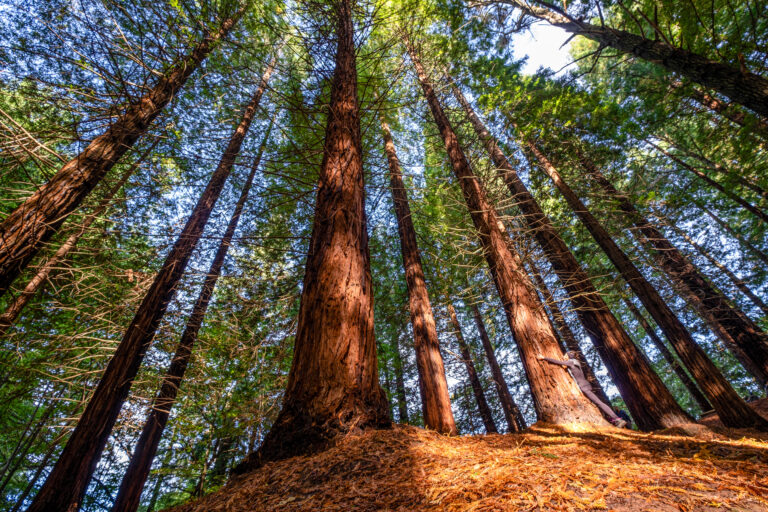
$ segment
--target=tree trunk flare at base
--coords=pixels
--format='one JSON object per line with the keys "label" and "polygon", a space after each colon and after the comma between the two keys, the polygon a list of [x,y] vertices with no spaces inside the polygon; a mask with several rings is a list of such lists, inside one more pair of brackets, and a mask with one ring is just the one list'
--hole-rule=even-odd
{"label": "tree trunk flare at base", "polygon": [[560,333],[563,339],[565,346],[565,350],[575,352],[580,363],[583,371],[594,392],[600,400],[607,404],[612,402],[605,392],[603,387],[597,378],[593,370],[592,366],[587,359],[578,342],[575,335],[568,324],[557,302],[546,284],[535,263],[531,260],[528,261],[532,271],[531,274],[537,287],[543,296],[544,300],[544,304],[548,306],[552,313],[552,317],[556,328]]}
{"label": "tree trunk flare at base", "polygon": [[519,408],[513,398],[507,384],[497,360],[495,352],[486,329],[482,315],[477,304],[471,305],[473,319],[478,330],[483,348],[491,370],[492,375],[500,400],[505,418],[508,425],[509,432],[520,432],[526,428],[526,423]]}
{"label": "tree trunk flare at base", "polygon": [[189,362],[196,341],[235,232],[245,203],[271,131],[271,125],[264,138],[218,248],[178,344],[173,358],[149,413],[120,485],[118,492],[112,507],[112,512],[134,512],[138,509],[142,492],[148,476],[167,422]]}
{"label": "tree trunk flare at base", "polygon": [[623,297],[623,302],[634,316],[659,352],[667,363],[672,369],[686,388],[691,396],[704,413],[713,409],[711,405],[691,377],[685,371],[657,334],[648,320],[643,315],[639,309],[627,298]]}
{"label": "tree trunk flare at base", "polygon": [[397,221],[409,300],[409,307],[414,339],[425,426],[441,433],[454,435],[458,434],[451,408],[450,397],[432,309],[429,298],[417,243],[417,241],[399,161],[389,127],[382,116],[380,121],[389,168],[390,184]]}
{"label": "tree trunk flare at base", "polygon": [[190,76],[221,39],[227,35],[244,12],[242,7],[235,15],[223,21],[218,31],[207,34],[189,55],[163,75],[154,88],[137,102],[130,105],[125,112],[101,135],[97,137],[76,157],[64,165],[49,182],[42,186],[0,223],[0,296],[4,293],[19,274],[68,217],[82,202],[113,166],[148,129],[152,122],[182,87]]}
{"label": "tree trunk flare at base", "polygon": [[679,285],[678,289],[697,310],[707,323],[716,326],[715,332],[728,347],[737,347],[750,359],[752,368],[748,368],[764,386],[768,379],[768,346],[765,333],[744,313],[731,305],[730,301],[720,292],[716,290],[689,260],[643,216],[636,209],[625,194],[618,191],[587,158],[580,156],[580,163],[587,173],[605,192],[629,218],[637,229],[641,243],[650,248],[661,268]]}
{"label": "tree trunk flare at base", "polygon": [[454,93],[464,108],[478,135],[485,145],[523,216],[526,223],[546,255],[568,294],[582,322],[639,428],[646,430],[653,430],[691,422],[690,416],[682,410],[668,390],[610,310],[589,278],[505,156],[490,133],[458,89],[454,86]]}
{"label": "tree trunk flare at base", "polygon": [[553,25],[573,34],[582,36],[597,42],[603,47],[611,47],[627,54],[636,56],[667,69],[724,95],[764,117],[768,117],[768,80],[758,75],[721,62],[711,60],[698,54],[671,45],[662,41],[649,39],[629,32],[604,26],[600,26],[569,18],[547,1],[534,1],[546,7],[538,7],[531,5],[528,0],[505,0],[502,2],[517,7],[527,14],[546,21]]}
{"label": "tree trunk flare at base", "polygon": [[717,412],[724,425],[734,428],[757,428],[768,431],[768,422],[746,403],[736,392],[700,346],[693,338],[674,312],[669,307],[654,286],[646,279],[574,192],[547,158],[533,142],[528,139],[527,144],[528,148],[535,156],[541,169],[547,174],[566,200],[568,204],[584,225],[657,324],[710,403]]}
{"label": "tree trunk flare at base", "polygon": [[79,240],[87,231],[90,226],[112,203],[112,199],[122,188],[138,167],[157,145],[158,139],[124,172],[117,184],[115,184],[99,202],[96,208],[79,223],[74,234],[70,235],[54,254],[44,264],[40,266],[24,288],[9,304],[6,309],[0,317],[0,337],[13,325],[18,317],[29,302],[46,283],[51,273],[67,256],[71,250],[75,248]]}
{"label": "tree trunk flare at base", "polygon": [[330,106],[314,223],[307,260],[294,347],[294,356],[281,411],[261,447],[234,469],[237,474],[260,466],[265,462],[317,451],[326,447],[336,436],[356,429],[389,427],[390,422],[385,394],[379,384],[373,315],[373,298],[364,199],[364,181],[359,113],[358,108],[356,58],[350,0],[338,0],[334,5],[337,24],[337,42],[336,65],[331,85]]}
{"label": "tree trunk flare at base", "polygon": [[511,331],[520,350],[521,357],[532,393],[539,420],[556,424],[582,422],[600,424],[605,423],[598,409],[584,397],[569,374],[561,368],[552,368],[549,364],[538,359],[539,355],[554,358],[563,358],[562,352],[533,286],[523,269],[519,255],[513,254],[507,244],[508,235],[495,210],[488,201],[486,193],[479,181],[474,175],[418,57],[410,41],[406,41],[411,59],[447,151],[453,171],[461,188],[504,308]]}
{"label": "tree trunk flare at base", "polygon": [[449,314],[449,318],[455,332],[462,357],[462,361],[465,365],[477,404],[480,415],[487,433],[499,433],[496,425],[483,388],[476,371],[471,354],[471,350],[464,337],[454,308],[452,304],[448,304],[447,308]]}
{"label": "tree trunk flare at base", "polygon": [[47,512],[53,510],[74,511],[78,509],[108,438],[155,333],[216,203],[239,153],[243,141],[254,118],[272,68],[268,67],[257,90],[244,110],[242,117],[205,189],[137,311],[112,357],[95,391],[56,464],[27,512]]}

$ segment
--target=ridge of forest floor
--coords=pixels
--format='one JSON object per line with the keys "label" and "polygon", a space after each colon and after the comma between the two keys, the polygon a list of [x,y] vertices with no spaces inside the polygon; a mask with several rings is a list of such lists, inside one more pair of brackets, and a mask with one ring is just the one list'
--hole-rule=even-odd
{"label": "ridge of forest floor", "polygon": [[225,487],[199,500],[171,509],[175,512],[225,511],[230,512],[261,511],[472,511],[531,510],[702,511],[715,510],[768,511],[768,433],[692,425],[651,433],[585,425],[567,427],[537,423],[521,434],[449,437],[412,426],[396,425],[393,429],[352,433],[324,452],[275,462],[231,480]]}

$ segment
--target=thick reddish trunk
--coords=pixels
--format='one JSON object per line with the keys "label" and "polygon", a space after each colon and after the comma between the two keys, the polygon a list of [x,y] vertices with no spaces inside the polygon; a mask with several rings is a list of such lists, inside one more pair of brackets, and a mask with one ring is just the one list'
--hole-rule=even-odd
{"label": "thick reddish trunk", "polygon": [[626,195],[619,192],[588,159],[582,157],[581,162],[586,171],[617,204],[637,228],[641,242],[652,250],[661,268],[679,285],[678,290],[685,294],[686,298],[706,321],[715,327],[715,331],[726,345],[738,347],[752,362],[752,370],[763,386],[768,379],[768,346],[765,333],[741,311],[732,305],[721,292],[715,289],[690,261],[659,231],[644,217],[635,208]]}
{"label": "thick reddish trunk", "polygon": [[643,329],[662,356],[688,390],[693,399],[695,400],[703,412],[713,409],[706,398],[693,381],[674,357],[671,352],[656,333],[650,323],[630,300],[624,297],[623,301],[632,314],[640,324]]}
{"label": "thick reddish trunk", "polygon": [[479,333],[481,341],[501,403],[503,412],[508,426],[509,432],[520,432],[527,427],[525,420],[512,396],[497,360],[495,352],[486,329],[482,315],[477,305],[473,304],[471,307],[474,321]]}
{"label": "thick reddish trunk", "polygon": [[112,512],[135,512],[138,508],[142,492],[169,416],[188,365],[196,341],[233,237],[271,130],[271,126],[263,141],[258,154],[254,162],[205,279],[177,347],[173,358],[145,423],[112,507]]}
{"label": "thick reddish trunk", "polygon": [[691,421],[690,417],[682,410],[613,314],[550,221],[504,155],[495,140],[458,89],[454,87],[454,93],[463,106],[478,135],[484,143],[517,205],[523,213],[525,221],[544,251],[573,303],[582,322],[611,374],[612,378],[639,427],[645,430],[659,429]]}
{"label": "thick reddish trunk", "polygon": [[514,338],[519,348],[539,419],[551,423],[569,423],[574,422],[603,423],[603,419],[596,407],[584,397],[568,373],[560,368],[554,368],[537,357],[563,358],[562,352],[533,286],[523,269],[520,257],[507,246],[508,235],[493,206],[489,203],[485,191],[473,173],[447,117],[444,112],[414,48],[409,43],[409,52],[423,90],[445,145],[453,171],[460,185],[506,314]]}
{"label": "thick reddish trunk", "polygon": [[334,4],[337,21],[337,40],[336,66],[332,82],[324,155],[321,167],[314,223],[307,261],[294,348],[294,356],[281,411],[261,447],[235,469],[239,473],[257,467],[265,462],[323,449],[335,436],[354,429],[390,426],[385,395],[379,384],[374,334],[373,301],[364,198],[364,182],[357,91],[356,61],[350,0],[340,0]]}
{"label": "thick reddish trunk", "polygon": [[662,41],[649,39],[629,32],[604,26],[595,25],[567,17],[549,2],[541,1],[534,2],[545,7],[534,6],[526,0],[507,0],[504,2],[518,7],[529,15],[542,19],[573,34],[580,35],[597,42],[604,47],[611,47],[624,53],[644,59],[720,93],[763,116],[768,118],[768,80],[758,75],[721,62],[711,60],[705,57]]}
{"label": "thick reddish trunk", "polygon": [[768,429],[768,423],[742,400],[704,351],[694,340],[688,331],[651,283],[647,281],[630,259],[614,241],[608,232],[591,213],[536,145],[528,141],[528,148],[536,157],[542,170],[547,174],[595,240],[660,328],[678,355],[726,426],[737,428],[754,428]]}
{"label": "thick reddish trunk", "polygon": [[382,117],[381,126],[389,168],[390,183],[397,221],[409,299],[410,318],[412,323],[424,418],[426,427],[447,434],[458,434],[451,408],[450,397],[433,314],[427,290],[406,191],[402,176],[400,164],[388,125]]}
{"label": "thick reddish trunk", "polygon": [[206,35],[190,54],[166,73],[149,93],[133,104],[101,135],[97,137],[76,157],[62,167],[51,180],[40,188],[0,223],[0,296],[4,293],[18,275],[67,218],[82,202],[112,167],[148,129],[152,122],[172,99],[199,65],[208,55],[219,41],[230,31],[244,11],[240,9],[236,15],[223,21],[218,31]]}
{"label": "thick reddish trunk", "polygon": [[565,346],[564,350],[575,352],[580,363],[585,376],[589,382],[594,393],[606,404],[610,404],[611,402],[594,372],[592,367],[587,360],[577,340],[575,335],[568,324],[563,313],[533,261],[529,261],[532,271],[532,275],[537,287],[544,298],[544,302],[551,311],[553,322],[556,328],[560,333]]}
{"label": "thick reddish trunk", "polygon": [[271,66],[265,73],[260,86],[245,109],[241,121],[232,135],[218,165],[187,222],[142,302],[111,359],[94,393],[55,466],[29,509],[30,512],[45,512],[51,510],[73,511],[78,509],[101,454],[143,359],[164,313],[228,177],[253,119],[271,71]]}
{"label": "thick reddish trunk", "polygon": [[84,218],[75,231],[44,264],[39,267],[34,275],[21,292],[10,302],[5,311],[0,317],[0,337],[13,325],[20,314],[29,302],[46,283],[51,273],[67,256],[92,224],[112,203],[112,199],[122,188],[138,167],[154,148],[158,141],[145,151],[123,174],[118,183],[114,185],[102,199],[94,210]]}
{"label": "thick reddish trunk", "polygon": [[476,400],[481,418],[487,433],[499,433],[490,408],[487,401],[484,390],[476,371],[471,354],[470,348],[463,336],[459,322],[453,305],[449,304],[447,307],[450,321],[454,329],[462,358],[462,362],[465,364],[474,396]]}

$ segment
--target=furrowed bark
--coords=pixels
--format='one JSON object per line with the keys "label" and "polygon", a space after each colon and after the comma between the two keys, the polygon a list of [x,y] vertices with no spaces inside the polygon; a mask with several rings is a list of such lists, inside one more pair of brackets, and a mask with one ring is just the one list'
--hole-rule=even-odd
{"label": "furrowed bark", "polygon": [[0,225],[0,295],[6,292],[13,281],[74,210],[78,207],[105,175],[148,129],[152,122],[183,86],[194,71],[215,47],[217,43],[227,35],[244,12],[245,8],[240,8],[234,16],[224,20],[216,32],[206,34],[189,55],[168,70],[149,93],[136,102],[131,104],[103,134],[97,137],[76,157],[64,165],[49,182],[42,186],[11,213]]}
{"label": "furrowed bark", "polygon": [[724,95],[764,117],[768,117],[768,80],[758,75],[728,64],[712,60],[700,55],[658,40],[652,40],[626,31],[603,26],[599,26],[569,18],[548,2],[538,1],[532,2],[545,7],[536,6],[527,0],[505,0],[498,2],[515,6],[526,14],[546,21],[573,34],[582,36],[597,42],[603,47],[609,47],[651,62]]}
{"label": "furrowed bark", "polygon": [[682,410],[618,321],[612,313],[589,278],[505,156],[492,136],[458,89],[454,86],[454,94],[463,107],[509,190],[533,235],[544,251],[573,303],[581,321],[602,358],[639,428],[647,431],[690,422],[691,418]]}
{"label": "furrowed bark", "polygon": [[486,329],[482,315],[477,305],[473,304],[471,307],[474,321],[479,333],[481,341],[501,403],[504,416],[508,426],[509,432],[517,433],[523,431],[527,426],[525,420],[512,396],[502,372],[493,347]]}
{"label": "furrowed bark", "polygon": [[504,307],[511,331],[519,348],[539,419],[551,423],[582,422],[604,424],[604,420],[596,407],[584,397],[569,374],[561,368],[552,368],[549,364],[538,359],[539,355],[554,358],[563,358],[562,352],[533,286],[523,269],[519,255],[512,253],[506,244],[509,237],[494,208],[489,202],[485,191],[471,169],[451,125],[442,108],[418,56],[410,41],[406,41],[418,78],[439,130],[451,162],[452,169],[462,190],[492,275]]}
{"label": "furrowed bark", "polygon": [[30,507],[28,512],[46,512],[50,510],[74,511],[78,509],[99,459],[146,352],[195,248],[234,164],[242,143],[253,120],[272,69],[271,65],[262,78],[261,84],[244,110],[241,120],[232,135],[218,165],[153,283],[148,291],[110,361],[92,397],[52,471]]}
{"label": "furrowed bark", "polygon": [[699,406],[703,413],[713,408],[691,378],[677,361],[658,335],[650,323],[633,303],[625,297],[623,301],[632,314],[636,319],[669,366],[671,367],[680,380],[688,390],[691,396]]}
{"label": "furrowed bark", "polygon": [[388,427],[390,423],[385,395],[379,384],[373,316],[373,299],[364,198],[364,180],[357,86],[356,55],[351,0],[338,0],[333,4],[337,27],[336,65],[331,85],[331,94],[323,160],[321,165],[315,217],[307,261],[294,346],[294,356],[281,411],[261,447],[234,470],[241,473],[260,466],[265,462],[324,449],[339,435],[355,429]]}
{"label": "furrowed bark", "polygon": [[235,232],[263,153],[271,131],[270,126],[255,159],[213,260],[179,342],[173,358],[149,413],[123,478],[111,510],[115,512],[134,512],[139,508],[141,494],[147,479],[172,408],[191,357],[193,348],[196,341]]}
{"label": "furrowed bark", "polygon": [[409,307],[414,339],[424,418],[426,427],[442,433],[454,435],[458,434],[451,408],[450,397],[432,309],[429,298],[407,196],[399,161],[389,127],[382,116],[380,123],[389,167],[390,185],[395,209],[409,299]]}
{"label": "furrowed bark", "polygon": [[464,337],[454,308],[452,304],[448,304],[447,309],[449,314],[449,318],[455,332],[463,362],[467,370],[470,382],[482,421],[487,433],[499,433],[490,408],[487,401],[484,390],[476,371],[471,354],[470,348]]}
{"label": "furrowed bark", "polygon": [[720,292],[716,290],[691,262],[654,226],[637,210],[626,195],[618,191],[602,174],[591,161],[581,156],[580,161],[585,171],[619,207],[628,217],[637,229],[640,241],[651,250],[661,268],[679,285],[678,289],[708,323],[715,327],[715,332],[728,347],[738,347],[752,362],[752,369],[748,368],[764,386],[768,379],[768,346],[765,333],[743,312],[731,305],[730,301]]}
{"label": "furrowed bark", "polygon": [[14,324],[18,317],[29,302],[46,283],[50,275],[67,256],[95,220],[111,206],[113,197],[118,193],[143,161],[151,152],[157,144],[157,140],[126,170],[118,182],[107,193],[92,212],[85,217],[79,225],[77,229],[59,248],[36,272],[18,296],[13,299],[0,317],[0,336],[6,333]]}
{"label": "furrowed bark", "polygon": [[674,312],[669,307],[654,286],[648,282],[630,259],[615,242],[607,231],[591,213],[537,146],[529,140],[527,144],[530,151],[536,156],[540,167],[549,177],[595,240],[660,328],[671,345],[725,425],[734,428],[751,428],[768,429],[768,422],[754,411],[736,392],[700,346],[696,342]]}

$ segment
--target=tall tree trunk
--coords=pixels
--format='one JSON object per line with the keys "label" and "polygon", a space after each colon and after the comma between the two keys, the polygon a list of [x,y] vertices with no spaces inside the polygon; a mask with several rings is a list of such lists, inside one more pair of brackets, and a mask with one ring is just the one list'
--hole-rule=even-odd
{"label": "tall tree trunk", "polygon": [[333,77],[323,160],[321,165],[315,217],[307,261],[294,346],[294,356],[281,411],[260,448],[235,469],[238,474],[267,462],[323,449],[338,435],[355,428],[386,427],[390,425],[385,394],[379,385],[373,317],[373,299],[364,198],[364,183],[359,112],[357,90],[356,51],[354,41],[351,0],[336,0],[333,5],[337,26],[336,66]]}
{"label": "tall tree trunk", "polygon": [[234,164],[242,143],[254,118],[268,79],[273,69],[271,64],[262,78],[260,85],[247,106],[237,127],[233,133],[217,167],[183,229],[142,302],[111,359],[94,393],[55,466],[28,511],[41,512],[51,510],[73,511],[78,509],[94,470],[146,352],[195,248]]}
{"label": "tall tree trunk", "polygon": [[[734,106],[728,102],[717,99],[703,90],[693,87],[688,93],[691,98],[698,103],[741,127],[749,127],[754,134],[768,141],[768,122],[762,119],[756,119],[749,123],[746,113],[735,110]],[[681,81],[675,83],[682,85]]]}
{"label": "tall tree trunk", "polygon": [[544,298],[544,302],[549,308],[552,313],[553,322],[563,338],[566,350],[576,353],[578,359],[580,363],[585,376],[589,382],[593,391],[604,403],[609,404],[612,402],[605,392],[603,387],[597,378],[590,364],[582,350],[577,340],[575,335],[568,324],[558,304],[540,273],[535,263],[529,259],[529,264],[532,270],[531,274],[537,287]]}
{"label": "tall tree trunk", "polygon": [[407,402],[404,380],[404,371],[402,357],[399,345],[399,333],[397,333],[393,340],[394,346],[394,364],[396,391],[396,395],[398,407],[398,419],[400,424],[406,424],[409,422]]}
{"label": "tall tree trunk", "polygon": [[472,304],[471,308],[474,321],[479,333],[482,345],[488,361],[491,372],[500,400],[505,418],[508,425],[509,432],[520,432],[526,428],[526,423],[519,408],[513,398],[502,372],[493,347],[488,334],[479,308],[476,304]]}
{"label": "tall tree trunk", "polygon": [[662,148],[647,139],[647,143],[659,152],[688,171],[701,179],[710,186],[717,190],[737,204],[762,221],[768,223],[768,215],[764,212],[711,178],[703,172],[684,161],[675,155]]}
{"label": "tall tree trunk", "polygon": [[691,202],[708,216],[727,233],[735,239],[745,248],[747,252],[751,254],[762,262],[763,264],[768,265],[768,254],[758,248],[745,237],[739,233],[709,208],[700,201],[694,198],[691,198]]}
{"label": "tall tree trunk", "polygon": [[686,328],[666,303],[654,286],[649,283],[628,257],[615,242],[607,231],[591,213],[550,162],[533,142],[529,140],[526,143],[531,153],[535,155],[541,169],[547,174],[599,246],[608,257],[659,327],[718,414],[722,422],[728,427],[768,429],[768,422],[754,411],[736,392],[700,346],[694,340]]}
{"label": "tall tree trunk", "polygon": [[640,241],[654,252],[657,261],[663,270],[679,285],[678,290],[683,292],[686,298],[707,322],[717,327],[715,331],[727,347],[736,346],[753,362],[753,371],[763,386],[768,380],[768,346],[765,333],[743,312],[731,305],[730,301],[720,292],[716,290],[689,260],[657,229],[637,210],[626,195],[618,191],[587,158],[582,156],[580,160],[585,170],[629,218],[638,229]]}
{"label": "tall tree trunk", "polygon": [[122,481],[112,508],[112,512],[136,512],[140,503],[140,498],[176,397],[191,357],[193,348],[196,341],[235,232],[271,131],[271,125],[264,138],[223,236],[200,291],[177,347],[173,358],[149,413]]}
{"label": "tall tree trunk", "polygon": [[705,396],[678,362],[663,342],[647,319],[643,315],[640,311],[628,298],[624,297],[623,301],[632,314],[634,316],[659,352],[681,381],[688,390],[690,394],[699,406],[703,413],[713,409]]}
{"label": "tall tree trunk", "polygon": [[465,365],[483,424],[487,433],[499,433],[490,408],[487,401],[484,390],[476,371],[471,354],[470,348],[462,334],[461,327],[454,308],[452,304],[448,304],[447,308],[448,310],[450,321],[456,334],[457,340],[462,358],[462,361]]}
{"label": "tall tree trunk", "polygon": [[432,309],[429,298],[417,243],[416,234],[412,219],[400,164],[388,125],[382,116],[380,121],[389,168],[390,184],[395,209],[409,299],[410,318],[412,323],[417,366],[421,383],[423,415],[426,427],[442,433],[454,435],[458,433],[451,408],[450,397]]}
{"label": "tall tree trunk", "polygon": [[76,157],[64,165],[49,182],[42,186],[0,223],[0,296],[6,291],[13,281],[67,218],[82,202],[112,167],[148,129],[152,122],[183,86],[192,73],[209,54],[220,40],[226,36],[245,11],[243,6],[231,17],[224,20],[217,31],[206,34],[189,55],[173,66],[163,75],[153,89],[136,102],[131,104],[103,134],[97,137]]}
{"label": "tall tree trunk", "polygon": [[562,352],[533,286],[523,269],[520,257],[508,247],[507,241],[509,237],[494,208],[488,200],[485,190],[474,174],[421,63],[414,47],[407,41],[409,54],[447,151],[453,171],[461,188],[507,317],[511,331],[519,348],[539,419],[551,423],[563,423],[582,422],[603,424],[604,420],[596,407],[584,397],[568,373],[538,359],[539,356],[562,358]]}
{"label": "tall tree trunk", "polygon": [[76,229],[50,258],[38,268],[35,274],[18,296],[11,301],[4,312],[0,317],[0,337],[13,325],[17,318],[29,302],[45,284],[53,270],[64,260],[92,224],[112,203],[112,199],[122,188],[138,167],[151,152],[157,143],[158,139],[124,172],[117,184],[113,186],[101,200],[93,211],[85,217]]}
{"label": "tall tree trunk", "polygon": [[[699,254],[705,258],[728,278],[734,286],[738,289],[758,307],[764,315],[768,316],[768,305],[749,288],[743,280],[739,278],[729,269],[722,263],[713,256],[701,245],[694,240],[674,223],[665,222],[665,225],[672,229],[676,234],[682,238],[696,250]],[[655,216],[660,220],[663,220],[657,215]]]}
{"label": "tall tree trunk", "polygon": [[589,278],[505,156],[492,136],[458,89],[454,86],[454,93],[464,108],[478,135],[485,145],[518,207],[523,213],[525,221],[544,251],[573,303],[581,321],[587,330],[637,424],[641,429],[652,430],[689,422],[690,418],[679,406],[608,307]]}
{"label": "tall tree trunk", "polygon": [[721,62],[711,60],[705,57],[662,41],[649,39],[626,31],[603,26],[595,25],[566,16],[564,12],[549,2],[534,1],[543,7],[534,6],[527,0],[504,0],[499,3],[510,4],[520,9],[526,14],[546,21],[553,25],[573,34],[582,36],[599,43],[601,47],[609,47],[651,62],[724,95],[764,117],[768,117],[768,80],[758,75]]}

